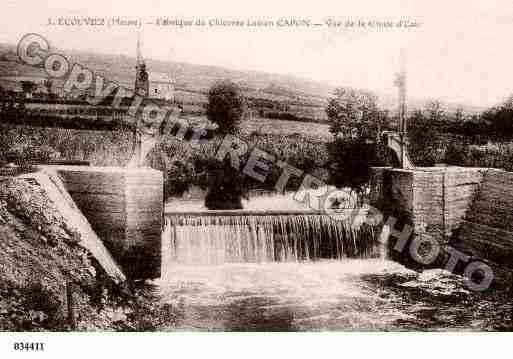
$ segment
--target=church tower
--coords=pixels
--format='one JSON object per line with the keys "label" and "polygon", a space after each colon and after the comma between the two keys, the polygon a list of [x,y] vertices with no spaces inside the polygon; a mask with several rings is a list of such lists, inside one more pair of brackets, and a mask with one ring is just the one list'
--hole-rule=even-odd
{"label": "church tower", "polygon": [[141,53],[140,38],[140,34],[138,31],[137,44],[137,51],[136,74],[135,85],[134,87],[135,93],[143,97],[144,98],[148,97],[149,93],[149,78],[145,63]]}

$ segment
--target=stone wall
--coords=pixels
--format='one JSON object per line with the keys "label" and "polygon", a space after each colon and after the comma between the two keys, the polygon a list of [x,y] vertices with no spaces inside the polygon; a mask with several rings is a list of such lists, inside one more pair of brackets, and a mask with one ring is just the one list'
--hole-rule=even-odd
{"label": "stone wall", "polygon": [[147,168],[94,167],[84,166],[42,166],[42,170],[49,170],[57,172],[62,179],[67,190],[94,230],[121,266],[128,277],[133,279],[142,278],[156,278],[160,276],[161,258],[161,245],[163,217],[163,179],[162,172]]}
{"label": "stone wall", "polygon": [[450,239],[455,230],[459,228],[466,214],[482,180],[483,174],[483,169],[475,168],[447,167],[445,168],[433,168],[422,171],[415,171],[413,183],[414,201],[413,205],[415,223],[421,225],[425,225],[432,234],[441,239],[445,244]]}
{"label": "stone wall", "polygon": [[428,168],[405,169],[385,168],[379,168],[373,169],[371,197],[371,204],[384,211],[386,216],[394,216],[413,226],[417,232],[425,232],[434,236],[443,243],[447,243],[453,232],[459,228],[482,180],[484,169],[476,168],[450,167],[432,167]]}
{"label": "stone wall", "polygon": [[[395,226],[399,231],[404,224],[412,225],[414,235],[428,235],[435,238],[444,246],[448,245],[469,256],[469,260],[483,261],[492,267],[496,281],[500,283],[510,282],[513,263],[513,173],[495,169],[451,167],[409,169],[375,168],[371,179],[371,204],[383,212],[385,219],[392,215],[400,221]],[[407,253],[397,253],[389,252],[394,254],[391,259],[408,261]]]}
{"label": "stone wall", "polygon": [[513,267],[512,259],[513,253],[513,173],[492,169],[485,172],[482,183],[463,221],[458,238],[453,244],[466,253],[481,258],[485,258],[502,266]]}

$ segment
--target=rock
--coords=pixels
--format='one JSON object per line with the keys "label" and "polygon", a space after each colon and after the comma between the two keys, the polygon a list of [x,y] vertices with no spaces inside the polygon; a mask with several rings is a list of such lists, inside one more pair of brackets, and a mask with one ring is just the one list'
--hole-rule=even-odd
{"label": "rock", "polygon": [[429,270],[425,270],[418,276],[418,280],[424,282],[426,282],[430,280],[444,278],[457,278],[457,276],[448,271],[447,271],[443,269],[431,269]]}
{"label": "rock", "polygon": [[465,286],[465,279],[442,269],[432,269],[423,271],[416,279],[400,284],[400,286],[421,289],[433,295],[443,295],[445,296],[461,294],[470,294],[469,290]]}
{"label": "rock", "polygon": [[112,314],[112,319],[114,322],[125,321],[127,320],[127,317],[123,310],[120,308],[119,308],[115,310],[114,311]]}

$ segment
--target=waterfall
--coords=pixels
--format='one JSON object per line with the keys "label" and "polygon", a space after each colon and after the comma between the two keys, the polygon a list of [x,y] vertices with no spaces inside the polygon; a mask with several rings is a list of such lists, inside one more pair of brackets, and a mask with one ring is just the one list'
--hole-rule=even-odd
{"label": "waterfall", "polygon": [[354,258],[375,258],[380,256],[380,248],[373,228],[358,221],[339,218],[331,215],[312,213],[293,213],[273,214],[269,212],[255,213],[234,212],[227,214],[219,212],[213,213],[166,213],[166,225],[163,241],[163,264],[178,264],[211,265],[229,263],[256,263],[282,261],[299,261],[326,258],[331,259]]}

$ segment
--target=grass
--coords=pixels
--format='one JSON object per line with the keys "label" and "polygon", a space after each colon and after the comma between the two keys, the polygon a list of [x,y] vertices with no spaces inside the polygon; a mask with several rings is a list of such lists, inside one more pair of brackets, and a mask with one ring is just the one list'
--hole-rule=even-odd
{"label": "grass", "polygon": [[131,131],[121,130],[111,132],[75,130],[56,128],[38,128],[19,126],[2,126],[0,130],[0,158],[12,162],[44,162],[50,159],[81,160],[88,161],[97,166],[125,166],[128,162],[133,151],[133,137]]}
{"label": "grass", "polygon": [[468,153],[466,161],[463,163],[467,166],[474,166],[496,168],[501,168],[507,171],[513,171],[513,142],[507,142],[505,143],[488,143],[487,145],[481,146],[472,145],[468,147],[467,152]]}
{"label": "grass", "polygon": [[445,163],[452,165],[474,167],[494,168],[503,169],[507,171],[513,171],[513,142],[490,142],[485,145],[479,145],[471,144],[469,145],[453,143],[442,149],[444,153]]}
{"label": "grass", "polygon": [[281,136],[294,135],[301,136],[308,139],[321,142],[331,141],[332,137],[329,131],[329,125],[327,124],[282,120],[261,118],[257,117],[243,123],[242,128],[242,132],[249,133],[256,132],[274,135],[283,135]]}
{"label": "grass", "polygon": [[[134,149],[134,135],[129,129],[121,129],[114,131],[96,131],[55,128],[41,128],[3,125],[0,129],[0,159],[18,163],[37,162],[44,162],[51,159],[89,161],[92,166],[126,166],[132,156]],[[330,139],[327,125],[279,120],[257,118],[243,122],[240,135],[248,144],[250,148],[256,147],[275,156],[276,161],[281,160],[306,172],[327,179],[324,169],[328,159],[325,143]],[[207,186],[208,179],[205,175],[209,164],[214,158],[221,141],[220,137],[214,137],[199,148],[192,147],[190,143],[179,140],[172,136],[164,136],[147,158],[146,164],[163,172],[166,183],[175,191],[168,195],[178,195],[190,185]],[[205,116],[189,116],[188,119],[193,123],[207,122]],[[275,181],[281,170],[277,167],[271,170],[273,176],[268,176]]]}
{"label": "grass", "polygon": [[[254,116],[249,119],[242,122],[241,129],[241,133],[244,135],[249,135],[252,133],[257,132],[262,134],[288,136],[289,135],[293,135],[300,136],[310,141],[324,142],[331,141],[332,137],[329,131],[329,125],[324,123],[305,122],[275,119],[271,119]],[[190,121],[194,123],[207,123],[208,121],[205,116],[192,116],[185,116]]]}

